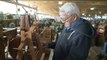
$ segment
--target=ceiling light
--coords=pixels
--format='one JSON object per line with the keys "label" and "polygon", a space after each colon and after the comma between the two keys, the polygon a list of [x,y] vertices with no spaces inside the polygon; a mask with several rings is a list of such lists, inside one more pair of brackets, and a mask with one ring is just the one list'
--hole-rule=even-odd
{"label": "ceiling light", "polygon": [[103,14],[106,16],[107,16],[107,14]]}
{"label": "ceiling light", "polygon": [[90,13],[89,16],[91,16]]}
{"label": "ceiling light", "polygon": [[58,4],[60,4],[60,5],[64,3],[61,1],[59,1]]}
{"label": "ceiling light", "polygon": [[85,15],[85,13],[82,13],[82,15]]}
{"label": "ceiling light", "polygon": [[99,14],[101,14],[101,11],[99,11]]}
{"label": "ceiling light", "polygon": [[94,10],[96,8],[90,8],[90,10]]}

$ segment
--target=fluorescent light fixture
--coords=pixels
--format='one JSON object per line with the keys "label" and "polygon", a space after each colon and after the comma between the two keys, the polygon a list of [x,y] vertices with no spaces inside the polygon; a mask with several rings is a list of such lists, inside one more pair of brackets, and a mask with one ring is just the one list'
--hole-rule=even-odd
{"label": "fluorescent light fixture", "polygon": [[64,3],[61,1],[59,1],[58,4],[60,4],[60,5]]}
{"label": "fluorescent light fixture", "polygon": [[94,8],[90,8],[90,10],[94,10],[96,8],[92,7]]}
{"label": "fluorescent light fixture", "polygon": [[103,14],[106,16],[107,16],[107,14]]}
{"label": "fluorescent light fixture", "polygon": [[82,13],[82,15],[85,15],[85,13]]}
{"label": "fluorescent light fixture", "polygon": [[89,16],[91,16],[90,13]]}
{"label": "fluorescent light fixture", "polygon": [[101,14],[101,11],[99,11],[99,14]]}
{"label": "fluorescent light fixture", "polygon": [[101,16],[98,16],[99,19],[101,19]]}
{"label": "fluorescent light fixture", "polygon": [[97,14],[94,15],[97,16]]}

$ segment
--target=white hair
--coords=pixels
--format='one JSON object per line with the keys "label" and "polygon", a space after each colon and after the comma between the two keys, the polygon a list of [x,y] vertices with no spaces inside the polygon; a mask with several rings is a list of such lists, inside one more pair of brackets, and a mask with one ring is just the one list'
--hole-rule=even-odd
{"label": "white hair", "polygon": [[80,11],[78,7],[75,3],[69,2],[67,3],[66,3],[59,9],[65,11],[65,14],[66,12],[68,16],[72,16],[70,15],[75,14],[79,17],[80,17]]}

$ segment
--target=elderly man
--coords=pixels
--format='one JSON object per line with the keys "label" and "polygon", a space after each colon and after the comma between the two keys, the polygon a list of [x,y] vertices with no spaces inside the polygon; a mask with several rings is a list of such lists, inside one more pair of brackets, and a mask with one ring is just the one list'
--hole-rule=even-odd
{"label": "elderly man", "polygon": [[55,46],[54,54],[53,56],[53,60],[86,60],[88,55],[89,49],[91,44],[91,40],[95,35],[95,30],[92,26],[87,20],[80,18],[80,13],[79,9],[75,3],[65,3],[60,9],[59,14],[62,19],[63,22],[64,20],[65,24],[65,29],[64,29],[56,43],[50,44],[47,46],[54,48],[53,46]]}

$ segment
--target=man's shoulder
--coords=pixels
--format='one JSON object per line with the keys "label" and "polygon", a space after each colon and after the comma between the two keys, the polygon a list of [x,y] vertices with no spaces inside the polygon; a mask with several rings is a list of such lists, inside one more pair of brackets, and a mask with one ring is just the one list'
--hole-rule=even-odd
{"label": "man's shoulder", "polygon": [[84,30],[88,30],[85,28],[89,28],[88,29],[92,27],[91,23],[88,21],[82,18],[80,19],[84,21],[79,25],[75,28],[81,30],[81,29]]}
{"label": "man's shoulder", "polygon": [[86,35],[90,36],[94,34],[95,34],[95,30],[93,26],[92,26],[90,22],[84,19],[84,21],[78,26],[73,30],[76,30]]}

